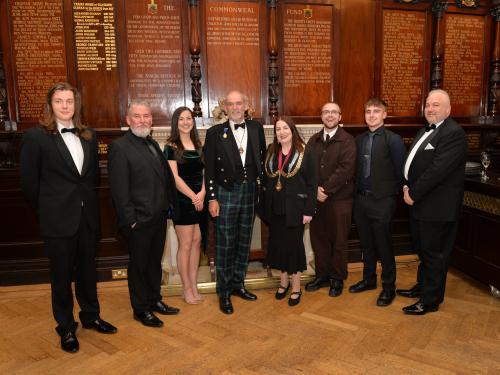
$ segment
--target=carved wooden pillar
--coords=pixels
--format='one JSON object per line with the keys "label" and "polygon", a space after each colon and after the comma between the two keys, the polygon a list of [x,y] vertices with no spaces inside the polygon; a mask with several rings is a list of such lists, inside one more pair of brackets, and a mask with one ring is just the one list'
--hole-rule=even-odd
{"label": "carved wooden pillar", "polygon": [[4,126],[5,122],[8,118],[7,113],[7,95],[5,77],[5,73],[3,63],[3,52],[4,51],[0,50],[0,130],[4,130]]}
{"label": "carved wooden pillar", "polygon": [[268,42],[269,64],[269,70],[268,74],[269,82],[269,111],[270,123],[274,123],[278,115],[278,109],[277,104],[279,99],[278,88],[278,84],[279,74],[277,62],[278,49],[277,42],[277,19],[276,21],[277,4],[278,0],[268,0],[267,2],[269,9],[269,27]]}
{"label": "carved wooden pillar", "polygon": [[434,21],[435,25],[434,30],[434,40],[432,57],[431,62],[431,89],[435,89],[442,88],[443,73],[442,69],[443,63],[445,37],[444,22],[444,14],[447,8],[447,1],[435,0],[432,6],[432,13],[434,17]]}
{"label": "carved wooden pillar", "polygon": [[487,111],[488,116],[495,117],[498,113],[498,100],[500,89],[500,7],[498,4],[496,7],[491,9],[491,13],[494,18],[495,22],[495,34],[493,44],[493,50],[491,60],[491,68],[489,82],[488,113]]}
{"label": "carved wooden pillar", "polygon": [[200,53],[200,45],[198,27],[198,8],[199,0],[189,0],[190,42],[190,50],[192,61],[191,66],[190,77],[192,81],[191,84],[191,90],[192,100],[194,104],[193,113],[195,117],[201,117],[202,115],[200,104],[202,100],[200,78],[201,80],[201,68],[199,63]]}

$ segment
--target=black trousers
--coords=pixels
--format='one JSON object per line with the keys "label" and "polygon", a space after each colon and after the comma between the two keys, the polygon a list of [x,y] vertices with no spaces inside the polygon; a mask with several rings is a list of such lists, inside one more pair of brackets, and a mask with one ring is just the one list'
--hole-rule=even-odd
{"label": "black trousers", "polygon": [[127,230],[125,236],[128,243],[129,254],[128,277],[128,284],[131,303],[134,313],[141,313],[151,310],[151,305],[161,300],[161,287],[162,273],[161,262],[164,250],[166,230],[166,219],[159,219],[152,223],[143,224],[139,224],[136,228]]}
{"label": "black trousers", "polygon": [[363,195],[357,194],[354,201],[353,212],[359,237],[361,242],[364,268],[363,269],[363,279],[376,282],[377,276],[376,272],[377,260],[380,259],[382,267],[382,273],[381,277],[384,290],[385,289],[395,290],[396,268],[394,253],[392,243],[392,220],[396,207],[396,198],[392,196],[377,199],[372,195]]}
{"label": "black trousers", "polygon": [[97,234],[90,229],[83,216],[76,234],[70,237],[57,238],[53,237],[44,237],[45,245],[50,264],[50,272],[53,316],[58,324],[56,330],[61,336],[68,331],[75,331],[77,326],[73,314],[73,295],[71,285],[74,276],[76,298],[81,310],[79,314],[80,320],[84,323],[89,323],[99,317],[100,309],[97,296],[96,283],[96,272],[95,257],[97,241]]}
{"label": "black trousers", "polygon": [[421,299],[425,305],[438,305],[443,302],[445,293],[446,279],[449,264],[449,260],[455,240],[458,227],[458,221],[445,222],[422,221],[414,219],[410,220],[412,239],[413,245],[419,256],[421,262],[418,269],[417,282],[420,287],[422,295]]}

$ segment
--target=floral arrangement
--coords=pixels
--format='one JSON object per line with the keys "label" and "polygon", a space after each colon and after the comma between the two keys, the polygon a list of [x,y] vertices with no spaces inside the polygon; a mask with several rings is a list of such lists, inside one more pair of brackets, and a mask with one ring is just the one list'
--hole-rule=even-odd
{"label": "floral arrangement", "polygon": [[[212,109],[213,125],[224,123],[228,120],[228,116],[225,110],[225,98],[218,98],[218,105]],[[247,104],[247,108],[245,111],[245,119],[252,119],[253,115],[255,111],[254,107],[250,104],[248,99],[246,96],[244,99]]]}

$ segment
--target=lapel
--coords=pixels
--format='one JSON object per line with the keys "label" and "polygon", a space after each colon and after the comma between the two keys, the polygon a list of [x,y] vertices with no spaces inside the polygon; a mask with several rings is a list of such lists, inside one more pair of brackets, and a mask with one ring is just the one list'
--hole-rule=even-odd
{"label": "lapel", "polygon": [[88,169],[89,164],[90,160],[90,146],[89,142],[80,137],[79,136],[80,142],[81,144],[83,149],[84,157],[81,175],[84,176]]}
{"label": "lapel", "polygon": [[234,172],[236,169],[235,162],[234,158],[235,152],[236,149],[236,154],[239,155],[239,153],[236,147],[236,141],[233,134],[228,121],[222,125],[221,132],[219,135],[220,140],[226,153],[232,169]]}
{"label": "lapel", "polygon": [[[65,143],[59,131],[57,131],[53,138],[57,148],[62,158],[71,171],[79,176],[80,176],[80,174],[74,162],[70,152]],[[83,174],[83,168],[82,170],[82,176]]]}
{"label": "lapel", "polygon": [[[135,137],[130,130],[126,134],[128,139],[131,144],[139,154],[141,154],[143,160],[147,161],[147,164],[151,166],[156,173],[157,173],[161,180],[163,180],[163,174],[161,168],[162,166],[160,160],[156,160],[155,156],[147,149],[147,145],[143,145],[141,139],[135,139]],[[155,149],[159,152],[158,156],[162,154],[156,146]],[[155,146],[153,142],[153,146]]]}
{"label": "lapel", "polygon": [[[250,143],[252,152],[254,157],[254,160],[259,160],[260,158],[259,141],[258,130],[257,126],[252,126],[254,125],[246,121],[246,125],[248,133],[248,143]],[[257,166],[260,166],[260,163],[256,163]],[[247,155],[247,157],[251,156],[253,155]]]}
{"label": "lapel", "polygon": [[444,125],[445,127],[445,123],[443,123],[437,128],[423,141],[418,150],[417,149],[415,156],[423,150],[425,150],[425,148],[430,142],[430,141],[437,136]]}

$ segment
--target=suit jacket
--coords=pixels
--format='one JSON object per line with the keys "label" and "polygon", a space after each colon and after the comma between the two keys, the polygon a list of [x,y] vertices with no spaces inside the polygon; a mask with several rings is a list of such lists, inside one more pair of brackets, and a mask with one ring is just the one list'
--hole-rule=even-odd
{"label": "suit jacket", "polygon": [[99,172],[97,145],[95,132],[90,129],[92,136],[90,141],[80,138],[84,155],[82,173],[80,174],[60,133],[49,134],[41,127],[28,129],[23,136],[20,158],[20,165],[21,187],[33,207],[37,212],[40,222],[40,234],[45,237],[68,237],[76,234],[83,215],[92,230],[99,231],[98,205],[96,191]]}
{"label": "suit jacket", "polygon": [[[410,211],[411,216],[416,219],[426,221],[456,221],[460,214],[463,201],[466,156],[467,152],[467,139],[464,130],[449,116],[422,144],[413,159],[408,172],[408,183],[410,196],[415,202]],[[410,152],[425,131],[425,129],[421,129],[417,134],[411,147]]]}
{"label": "suit jacket", "polygon": [[162,219],[166,219],[168,210],[176,211],[176,190],[173,175],[163,153],[156,142],[149,138],[150,142],[156,150],[158,157],[154,156],[145,143],[145,139],[136,137],[130,130],[109,145],[108,158],[109,181],[114,204],[118,219],[118,227],[128,227],[135,223],[140,226]]}
{"label": "suit jacket", "polygon": [[[306,146],[301,166],[297,174],[289,178],[285,178],[281,176],[280,180],[283,186],[282,194],[285,193],[285,214],[287,226],[297,226],[303,224],[303,215],[314,216],[317,197],[317,184],[318,178],[316,162],[312,150]],[[272,201],[278,177],[273,177],[267,176],[264,188],[265,216],[268,221],[272,214]]]}
{"label": "suit jacket", "polygon": [[[207,199],[212,200],[217,199],[217,192],[216,185],[222,186],[227,190],[232,190],[235,181],[236,169],[236,163],[234,159],[236,145],[228,120],[227,122],[213,126],[207,131],[204,147],[205,175],[205,184],[207,191]],[[266,148],[265,136],[262,125],[256,121],[250,120],[245,120],[248,134],[248,140],[247,153],[250,152],[255,164],[260,181],[263,181],[263,160]],[[227,137],[223,136],[227,133]]]}
{"label": "suit jacket", "polygon": [[354,177],[356,162],[356,146],[354,138],[342,128],[339,126],[334,136],[330,139],[328,143],[324,142],[323,130],[313,135],[309,140],[307,144],[314,151],[319,173],[319,180],[318,185],[323,187],[328,196],[327,200],[329,201],[353,198]]}

